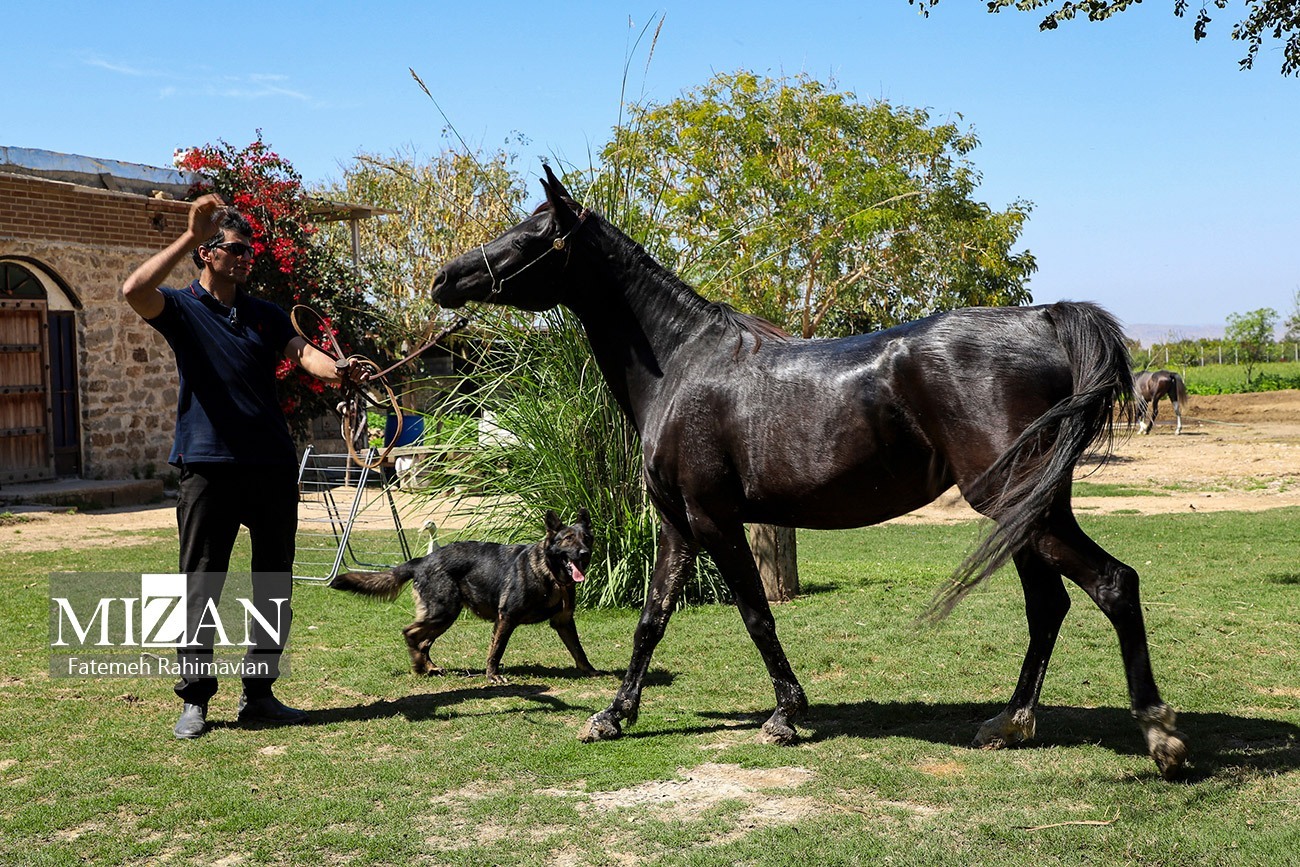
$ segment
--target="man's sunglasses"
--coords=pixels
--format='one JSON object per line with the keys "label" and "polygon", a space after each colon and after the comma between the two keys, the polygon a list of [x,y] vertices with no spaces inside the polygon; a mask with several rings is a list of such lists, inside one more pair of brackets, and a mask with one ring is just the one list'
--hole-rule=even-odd
{"label": "man's sunglasses", "polygon": [[253,247],[242,242],[226,242],[207,245],[209,249],[221,249],[236,257],[253,256],[255,252]]}

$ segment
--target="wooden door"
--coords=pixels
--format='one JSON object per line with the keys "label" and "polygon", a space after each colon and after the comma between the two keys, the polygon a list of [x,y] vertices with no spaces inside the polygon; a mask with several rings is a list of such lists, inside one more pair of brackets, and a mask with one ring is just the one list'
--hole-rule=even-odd
{"label": "wooden door", "polygon": [[62,311],[48,311],[49,400],[53,455],[56,475],[60,477],[76,476],[81,474],[81,434],[79,422],[78,382],[75,313]]}
{"label": "wooden door", "polygon": [[55,472],[51,426],[48,422],[49,370],[47,355],[47,312],[45,299],[15,299],[0,297],[0,484],[54,478]]}

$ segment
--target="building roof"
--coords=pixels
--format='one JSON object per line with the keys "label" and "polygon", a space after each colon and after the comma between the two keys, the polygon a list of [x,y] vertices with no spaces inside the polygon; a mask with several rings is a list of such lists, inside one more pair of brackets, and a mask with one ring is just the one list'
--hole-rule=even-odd
{"label": "building roof", "polygon": [[0,171],[39,177],[95,188],[151,196],[160,192],[176,199],[183,199],[199,176],[194,174],[171,169],[40,149],[0,146]]}
{"label": "building roof", "polygon": [[[40,149],[0,146],[0,171],[33,176],[95,188],[151,196],[160,193],[177,200],[186,199],[193,184],[204,179],[198,174],[165,168]],[[309,197],[308,214],[324,222],[351,221],[398,213],[393,210],[381,207]]]}

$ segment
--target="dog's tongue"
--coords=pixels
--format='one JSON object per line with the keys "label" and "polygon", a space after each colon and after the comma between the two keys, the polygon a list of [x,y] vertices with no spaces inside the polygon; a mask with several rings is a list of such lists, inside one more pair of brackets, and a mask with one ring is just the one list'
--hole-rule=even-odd
{"label": "dog's tongue", "polygon": [[569,566],[571,573],[572,579],[576,584],[585,580],[585,576],[576,564],[570,561]]}

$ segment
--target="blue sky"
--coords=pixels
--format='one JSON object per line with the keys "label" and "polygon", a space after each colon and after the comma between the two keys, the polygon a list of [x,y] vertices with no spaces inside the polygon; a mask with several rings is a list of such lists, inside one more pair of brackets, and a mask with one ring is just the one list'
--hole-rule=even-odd
{"label": "blue sky", "polygon": [[[1051,33],[1038,31],[1039,13],[985,13],[983,1],[945,0],[925,19],[906,0],[660,3],[586,2],[333,2],[246,5],[51,2],[7,5],[5,49],[0,58],[0,146],[31,147],[167,167],[175,148],[216,141],[245,145],[258,131],[311,182],[340,177],[342,165],[359,152],[386,154],[408,146],[430,155],[445,147],[444,119],[407,72],[417,71],[452,124],[472,144],[495,150],[522,133],[520,167],[534,172],[545,155],[584,165],[617,123],[624,66],[630,56],[629,97],[664,102],[722,72],[743,68],[774,75],[804,73],[869,99],[928,109],[935,123],[959,117],[982,141],[972,158],[985,177],[976,197],[999,209],[1020,198],[1035,204],[1022,243],[1040,262],[1030,286],[1039,303],[1066,298],[1099,301],[1128,324],[1221,325],[1229,314],[1270,306],[1287,316],[1300,283],[1300,80],[1281,77],[1278,45],[1266,43],[1254,72],[1237,70],[1243,47],[1227,38],[1240,4],[1216,14],[1207,40],[1193,42],[1190,21],[1172,16],[1173,0],[1151,0],[1105,23],[1072,22]],[[652,57],[631,47],[642,27],[662,15],[665,20]]]}

